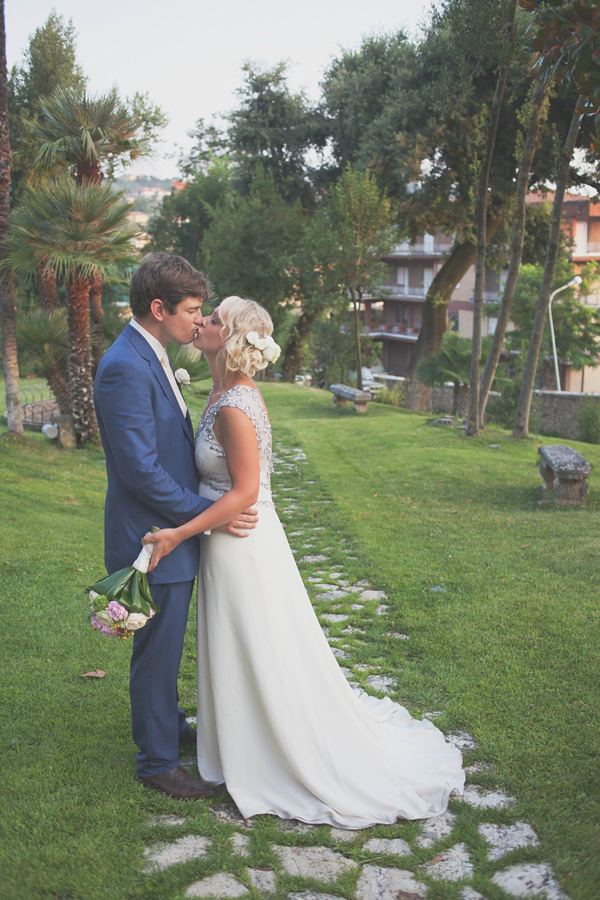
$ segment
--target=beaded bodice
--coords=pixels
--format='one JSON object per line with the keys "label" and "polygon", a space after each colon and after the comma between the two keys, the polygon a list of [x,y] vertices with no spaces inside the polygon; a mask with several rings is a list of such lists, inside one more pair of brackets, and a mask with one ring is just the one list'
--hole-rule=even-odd
{"label": "beaded bodice", "polygon": [[254,386],[238,385],[227,391],[213,404],[206,407],[200,419],[196,433],[195,456],[200,478],[200,494],[215,499],[231,488],[231,481],[226,463],[225,454],[214,433],[214,423],[219,410],[225,406],[241,409],[253,423],[256,433],[258,445],[260,473],[260,488],[258,504],[272,506],[270,475],[272,471],[272,447],[270,423],[259,392]]}

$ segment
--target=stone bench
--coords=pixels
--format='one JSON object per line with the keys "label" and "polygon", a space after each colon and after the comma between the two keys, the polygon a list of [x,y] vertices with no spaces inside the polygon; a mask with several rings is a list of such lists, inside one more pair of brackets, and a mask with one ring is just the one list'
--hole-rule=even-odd
{"label": "stone bench", "polygon": [[580,453],[565,445],[541,446],[538,451],[541,459],[540,466],[540,472],[544,481],[543,488],[545,492],[554,491],[557,501],[571,503],[579,503],[583,501],[589,490],[588,478],[591,471],[591,465]]}
{"label": "stone bench", "polygon": [[348,401],[352,401],[352,405],[354,410],[359,413],[366,413],[368,402],[372,399],[370,393],[366,391],[362,391],[342,384],[331,384],[330,389],[333,395],[333,402],[334,406],[342,406]]}

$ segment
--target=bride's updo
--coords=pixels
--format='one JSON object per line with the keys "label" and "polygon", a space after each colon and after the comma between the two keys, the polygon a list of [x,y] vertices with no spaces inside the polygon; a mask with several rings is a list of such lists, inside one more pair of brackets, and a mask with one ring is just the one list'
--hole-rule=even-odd
{"label": "bride's updo", "polygon": [[271,362],[275,362],[279,355],[280,350],[271,337],[273,329],[272,319],[267,311],[255,301],[235,296],[231,296],[224,299],[218,307],[219,318],[223,324],[223,336],[224,344],[217,357],[217,361],[223,368],[225,373],[239,373],[251,377],[258,371],[264,369]]}

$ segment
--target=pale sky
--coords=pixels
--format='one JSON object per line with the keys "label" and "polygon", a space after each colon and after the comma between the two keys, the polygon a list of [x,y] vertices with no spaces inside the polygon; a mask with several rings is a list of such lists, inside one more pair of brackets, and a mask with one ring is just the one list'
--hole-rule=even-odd
{"label": "pale sky", "polygon": [[152,101],[159,104],[170,119],[159,154],[135,170],[163,177],[177,176],[178,147],[188,148],[190,142],[186,135],[200,116],[209,122],[213,116],[236,107],[235,91],[242,83],[241,65],[249,59],[271,67],[282,60],[290,61],[289,84],[293,90],[303,90],[312,101],[319,96],[319,82],[330,61],[344,49],[357,49],[363,35],[393,31],[403,28],[414,38],[432,5],[432,0],[347,0],[343,3],[326,0],[305,0],[294,5],[277,0],[228,0],[207,4],[191,0],[104,0],[100,3],[77,0],[5,0],[8,68],[20,61],[30,35],[45,22],[53,7],[66,19],[72,19],[77,32],[78,56],[92,92],[102,92],[115,84],[123,96],[147,91]]}

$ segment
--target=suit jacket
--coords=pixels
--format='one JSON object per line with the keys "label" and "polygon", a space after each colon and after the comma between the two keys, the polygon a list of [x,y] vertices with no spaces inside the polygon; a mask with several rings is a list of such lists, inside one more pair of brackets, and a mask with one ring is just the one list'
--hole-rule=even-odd
{"label": "suit jacket", "polygon": [[[131,564],[141,549],[141,537],[154,526],[171,527],[187,521],[206,509],[210,502],[198,496],[199,480],[194,457],[194,435],[189,414],[184,417],[164,370],[154,351],[141,334],[128,325],[102,358],[95,379],[94,400],[106,461],[108,484],[105,508],[105,564],[109,573]],[[177,549],[163,559],[149,577],[149,583],[169,583],[193,579],[198,574],[199,542],[195,537],[181,543]]]}

